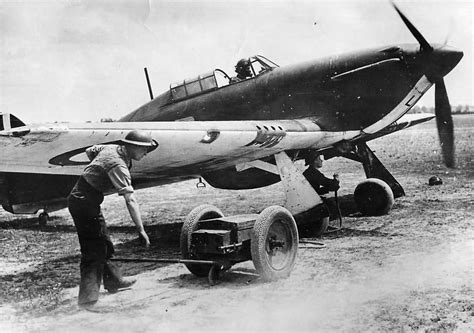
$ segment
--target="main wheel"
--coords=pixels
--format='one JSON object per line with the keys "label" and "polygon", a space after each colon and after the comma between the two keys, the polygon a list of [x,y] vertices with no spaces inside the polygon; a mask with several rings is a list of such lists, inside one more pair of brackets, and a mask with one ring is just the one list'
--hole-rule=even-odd
{"label": "main wheel", "polygon": [[295,220],[288,210],[279,206],[271,206],[261,212],[254,225],[251,240],[251,253],[253,262],[258,274],[265,280],[269,281],[289,276],[294,266],[298,248],[298,232]]}
{"label": "main wheel", "polygon": [[[198,222],[203,220],[216,218],[223,217],[223,213],[219,209],[212,205],[205,204],[199,206],[195,208],[188,214],[184,223],[181,230],[180,241],[180,246],[181,254],[183,259],[192,259],[190,253],[191,237],[192,233],[197,229]],[[190,272],[197,276],[203,277],[208,276],[210,270],[213,265],[199,264],[184,264]]]}
{"label": "main wheel", "polygon": [[369,178],[358,184],[354,192],[354,199],[360,212],[365,215],[383,215],[389,212],[394,203],[394,197],[392,189],[390,188],[388,184],[381,180],[376,178]]}

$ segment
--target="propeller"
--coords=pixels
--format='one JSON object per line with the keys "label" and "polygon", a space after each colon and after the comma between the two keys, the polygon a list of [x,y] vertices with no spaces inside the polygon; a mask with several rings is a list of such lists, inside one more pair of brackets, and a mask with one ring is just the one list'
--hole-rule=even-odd
{"label": "propeller", "polygon": [[435,111],[438,133],[441,145],[443,157],[446,166],[450,168],[455,168],[455,156],[454,135],[453,122],[451,112],[451,108],[443,77],[435,83]]}
{"label": "propeller", "polygon": [[395,9],[405,24],[412,34],[420,44],[421,50],[425,52],[429,52],[433,51],[433,47],[429,44],[423,36],[416,28],[408,19],[398,8],[392,1],[392,4]]}
{"label": "propeller", "polygon": [[[443,73],[440,68],[437,68],[445,55],[450,51],[435,50],[427,41],[423,36],[401,11],[397,7],[392,1],[393,6],[407,27],[420,45],[421,54],[424,55],[424,60],[427,64],[425,73],[431,82],[435,83],[435,111],[438,133],[444,162],[447,167],[451,168],[455,168],[455,157],[454,134],[453,123],[450,104],[443,78]],[[453,68],[461,58],[455,59],[452,57],[455,61]]]}

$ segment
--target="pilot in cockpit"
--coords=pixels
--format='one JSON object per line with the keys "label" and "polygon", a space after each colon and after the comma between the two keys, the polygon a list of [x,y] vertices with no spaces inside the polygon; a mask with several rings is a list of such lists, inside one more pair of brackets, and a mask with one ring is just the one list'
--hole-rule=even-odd
{"label": "pilot in cockpit", "polygon": [[230,83],[235,83],[246,79],[252,77],[252,71],[251,73],[250,63],[248,59],[242,59],[237,62],[237,63],[235,67],[235,71],[237,74],[237,76],[231,78]]}

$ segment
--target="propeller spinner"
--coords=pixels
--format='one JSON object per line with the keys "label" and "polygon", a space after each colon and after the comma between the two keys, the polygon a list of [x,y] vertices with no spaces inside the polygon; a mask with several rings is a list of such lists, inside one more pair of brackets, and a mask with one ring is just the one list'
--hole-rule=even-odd
{"label": "propeller spinner", "polygon": [[444,163],[448,168],[455,168],[455,151],[453,122],[451,112],[451,108],[443,77],[453,69],[462,58],[463,52],[451,48],[445,45],[435,48],[427,42],[425,38],[398,8],[392,3],[395,9],[407,27],[420,44],[420,52],[426,62],[424,71],[429,80],[435,84],[435,112],[437,123],[438,133],[440,141]]}

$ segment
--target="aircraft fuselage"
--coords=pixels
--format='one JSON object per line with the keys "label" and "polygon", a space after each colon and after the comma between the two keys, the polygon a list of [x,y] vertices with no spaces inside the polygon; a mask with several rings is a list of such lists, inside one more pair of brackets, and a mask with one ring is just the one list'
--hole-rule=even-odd
{"label": "aircraft fuselage", "polygon": [[[336,131],[359,130],[373,124],[392,111],[424,75],[427,65],[419,55],[419,44],[400,46],[391,46],[340,55],[283,67],[278,67],[253,78],[233,84],[227,85],[200,95],[176,102],[170,101],[169,92],[164,93],[135,111],[120,119],[120,121],[170,121],[191,118],[195,120],[245,120],[290,119],[312,117],[323,130]],[[411,101],[412,107],[425,91]],[[452,51],[456,59],[459,52]],[[444,58],[438,62],[447,62]]]}

